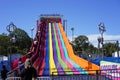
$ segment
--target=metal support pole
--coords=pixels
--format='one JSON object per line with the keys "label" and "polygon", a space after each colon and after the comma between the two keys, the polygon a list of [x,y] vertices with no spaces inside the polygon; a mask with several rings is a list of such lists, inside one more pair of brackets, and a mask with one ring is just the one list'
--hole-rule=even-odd
{"label": "metal support pole", "polygon": [[12,56],[11,58],[12,50],[12,43],[15,43],[16,41],[15,36],[15,32],[16,26],[11,22],[6,28],[7,30],[10,34],[11,35],[10,44],[11,48],[10,46],[10,52],[9,56],[10,62],[10,69],[12,69],[12,61],[11,60]]}
{"label": "metal support pole", "polygon": [[74,39],[74,28],[73,27],[71,28],[72,32],[72,43]]}
{"label": "metal support pole", "polygon": [[63,26],[64,32],[66,30],[65,27],[65,20],[63,20]]}
{"label": "metal support pole", "polygon": [[65,28],[66,26],[66,37],[67,35],[67,19],[65,24],[66,24]]}
{"label": "metal support pole", "polygon": [[104,50],[103,43],[104,39],[103,38],[103,34],[101,34],[101,38],[102,50],[102,60],[104,56]]}
{"label": "metal support pole", "polygon": [[63,20],[63,27],[66,32],[66,37],[67,35],[67,20]]}
{"label": "metal support pole", "polygon": [[12,40],[10,38],[10,52],[9,56],[10,62],[10,68],[12,71],[12,63],[11,59],[12,49],[12,41],[11,43]]}
{"label": "metal support pole", "polygon": [[117,47],[117,54],[119,58],[119,43],[117,39],[116,43]]}
{"label": "metal support pole", "polygon": [[105,23],[100,23],[98,26],[100,34],[101,34],[101,39],[102,51],[102,60],[104,56],[103,48],[103,44],[104,40],[103,38],[103,34],[106,30],[104,24]]}
{"label": "metal support pole", "polygon": [[34,28],[32,26],[31,31],[31,37],[33,40],[33,32]]}
{"label": "metal support pole", "polygon": [[101,38],[98,38],[98,52],[100,55],[100,48]]}

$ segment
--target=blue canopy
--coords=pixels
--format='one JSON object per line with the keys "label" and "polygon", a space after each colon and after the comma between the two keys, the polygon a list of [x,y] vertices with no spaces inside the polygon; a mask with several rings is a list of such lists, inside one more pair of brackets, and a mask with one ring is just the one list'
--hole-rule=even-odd
{"label": "blue canopy", "polygon": [[100,66],[100,61],[106,61],[113,62],[120,63],[120,57],[103,57],[105,58],[100,58],[90,61],[93,63],[99,66]]}

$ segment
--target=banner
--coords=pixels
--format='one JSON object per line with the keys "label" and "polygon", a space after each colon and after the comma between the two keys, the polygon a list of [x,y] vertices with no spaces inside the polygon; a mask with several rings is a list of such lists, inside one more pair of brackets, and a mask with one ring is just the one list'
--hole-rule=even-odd
{"label": "banner", "polygon": [[120,80],[120,63],[111,62],[105,61],[101,61],[100,64],[101,75],[107,75],[105,76],[113,79],[114,77],[114,80]]}

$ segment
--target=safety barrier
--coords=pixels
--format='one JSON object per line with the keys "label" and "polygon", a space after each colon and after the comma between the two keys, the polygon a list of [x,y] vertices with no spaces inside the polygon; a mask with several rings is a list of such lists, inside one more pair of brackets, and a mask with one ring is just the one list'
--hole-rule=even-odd
{"label": "safety barrier", "polygon": [[[63,75],[65,74],[57,76],[52,76],[52,80],[120,80],[120,68],[119,70],[117,69],[110,69],[112,70],[109,69],[107,70],[97,70],[87,71],[90,72],[92,73],[86,74],[81,72],[82,73],[73,75],[72,74],[70,75]],[[94,71],[94,74],[91,74],[93,73]],[[54,74],[54,73],[53,72],[53,74]]]}
{"label": "safety barrier", "polygon": [[21,78],[19,77],[9,77],[5,80],[21,80]]}
{"label": "safety barrier", "polygon": [[[52,80],[52,78],[50,77],[37,77],[37,80]],[[21,77],[9,77],[5,80],[21,80]],[[0,80],[1,80],[1,79],[0,78]]]}
{"label": "safety barrier", "polygon": [[52,77],[37,77],[37,80],[53,80]]}
{"label": "safety barrier", "polygon": [[[113,79],[105,78],[105,76],[103,76],[97,75],[99,76],[93,75],[70,75],[72,76],[68,75],[70,76],[51,76],[41,77],[37,77],[37,80],[115,80]],[[19,77],[9,77],[5,80],[21,80],[21,78]],[[118,78],[118,80],[119,80],[119,79]]]}
{"label": "safety barrier", "polygon": [[[98,71],[99,70],[93,72],[96,72],[96,74],[86,74],[81,72],[81,74],[73,74],[65,75],[63,74],[59,75],[55,75],[51,76],[53,75],[47,76],[43,76],[37,77],[37,80],[120,80],[120,68],[119,70],[117,69],[113,69],[109,70],[100,70]],[[9,77],[5,80],[21,80],[21,78],[19,77]],[[90,72],[89,70],[88,72]]]}

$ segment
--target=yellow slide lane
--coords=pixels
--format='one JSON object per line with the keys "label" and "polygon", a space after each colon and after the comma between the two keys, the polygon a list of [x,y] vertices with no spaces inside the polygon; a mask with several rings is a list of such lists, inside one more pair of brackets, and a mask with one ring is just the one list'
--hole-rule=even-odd
{"label": "yellow slide lane", "polygon": [[49,49],[50,53],[49,51],[50,55],[49,53],[50,59],[49,57],[50,69],[50,74],[52,75],[53,72],[55,72],[54,75],[57,75],[58,74],[57,71],[54,60],[53,59],[53,54],[52,41],[52,37],[51,33],[52,35],[51,30],[51,26],[52,28],[51,23],[49,23],[49,42],[50,40],[49,45]]}
{"label": "yellow slide lane", "polygon": [[69,42],[67,37],[65,31],[64,31],[61,23],[58,23],[58,28],[59,26],[63,39],[65,44],[68,52],[68,54],[71,60],[72,60],[76,63],[82,68],[86,70],[100,70],[100,67],[90,62],[88,62],[88,61],[83,59],[79,57],[74,54],[73,49]]}

